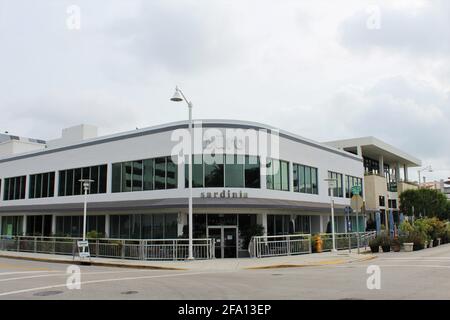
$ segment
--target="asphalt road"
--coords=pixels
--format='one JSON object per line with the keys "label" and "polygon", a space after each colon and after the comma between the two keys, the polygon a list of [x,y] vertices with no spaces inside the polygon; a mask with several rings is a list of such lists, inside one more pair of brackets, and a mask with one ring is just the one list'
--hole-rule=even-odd
{"label": "asphalt road", "polygon": [[[315,267],[251,270],[238,270],[227,272],[210,272],[148,270],[87,266],[81,266],[81,289],[68,289],[66,285],[68,277],[66,264],[49,263],[0,258],[0,299],[450,299],[450,244],[438,247],[411,253],[392,253],[380,254],[373,260],[342,265],[330,265]],[[369,290],[367,286],[367,268],[372,264],[380,267],[381,288]]]}

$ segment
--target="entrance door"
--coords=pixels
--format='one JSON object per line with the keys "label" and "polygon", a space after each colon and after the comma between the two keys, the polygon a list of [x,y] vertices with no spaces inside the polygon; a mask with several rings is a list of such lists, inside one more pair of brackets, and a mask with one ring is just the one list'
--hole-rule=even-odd
{"label": "entrance door", "polygon": [[237,258],[237,241],[238,235],[236,226],[209,226],[207,231],[208,231],[207,237],[213,239],[215,246],[215,258]]}

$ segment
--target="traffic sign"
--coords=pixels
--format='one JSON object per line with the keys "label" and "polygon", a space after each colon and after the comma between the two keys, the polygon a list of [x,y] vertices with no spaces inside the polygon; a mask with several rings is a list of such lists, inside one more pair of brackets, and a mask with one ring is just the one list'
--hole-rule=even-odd
{"label": "traffic sign", "polygon": [[351,199],[351,208],[355,211],[360,211],[363,205],[363,198],[359,195],[353,195]]}
{"label": "traffic sign", "polygon": [[361,193],[361,187],[360,185],[356,185],[352,187],[351,190],[352,194],[355,195],[360,195]]}

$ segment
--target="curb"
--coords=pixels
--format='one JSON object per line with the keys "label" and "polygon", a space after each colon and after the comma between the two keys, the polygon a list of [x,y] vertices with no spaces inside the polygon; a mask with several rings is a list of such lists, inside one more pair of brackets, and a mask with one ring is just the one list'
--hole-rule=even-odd
{"label": "curb", "polygon": [[348,263],[349,264],[351,263],[367,261],[372,260],[378,258],[375,256],[369,256],[371,257],[366,257],[358,259],[356,259],[352,261],[348,261],[341,259],[330,260],[326,260],[321,262],[308,264],[286,264],[270,265],[254,267],[249,267],[243,269],[251,270],[266,269],[289,268],[294,268],[311,267],[315,267],[331,265],[340,265]]}
{"label": "curb", "polygon": [[164,270],[168,270],[177,271],[190,270],[185,268],[172,267],[168,267],[149,265],[137,265],[117,263],[104,262],[92,261],[80,261],[65,259],[67,260],[46,258],[33,257],[15,256],[0,254],[0,258],[23,260],[43,262],[56,263],[66,264],[85,265],[97,266],[110,267],[129,268],[134,269],[141,269]]}

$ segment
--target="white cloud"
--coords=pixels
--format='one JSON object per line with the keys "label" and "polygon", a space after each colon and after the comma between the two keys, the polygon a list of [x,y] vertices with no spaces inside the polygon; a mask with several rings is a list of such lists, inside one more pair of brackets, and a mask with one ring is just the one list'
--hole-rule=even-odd
{"label": "white cloud", "polygon": [[366,25],[368,0],[320,1],[232,1],[120,0],[76,1],[81,9],[82,24],[80,32],[71,32],[66,29],[67,8],[73,1],[0,1],[0,87],[0,129],[20,135],[47,138],[59,136],[61,127],[81,122],[97,124],[107,133],[185,119],[187,111],[182,106],[171,103],[168,99],[175,85],[181,85],[194,102],[194,118],[229,118],[258,121],[274,125],[317,140],[328,140],[356,136],[375,135],[440,168],[450,167],[449,135],[445,131],[449,126],[450,112],[449,3],[440,0],[426,1],[377,1],[381,9],[381,29],[368,32]]}

